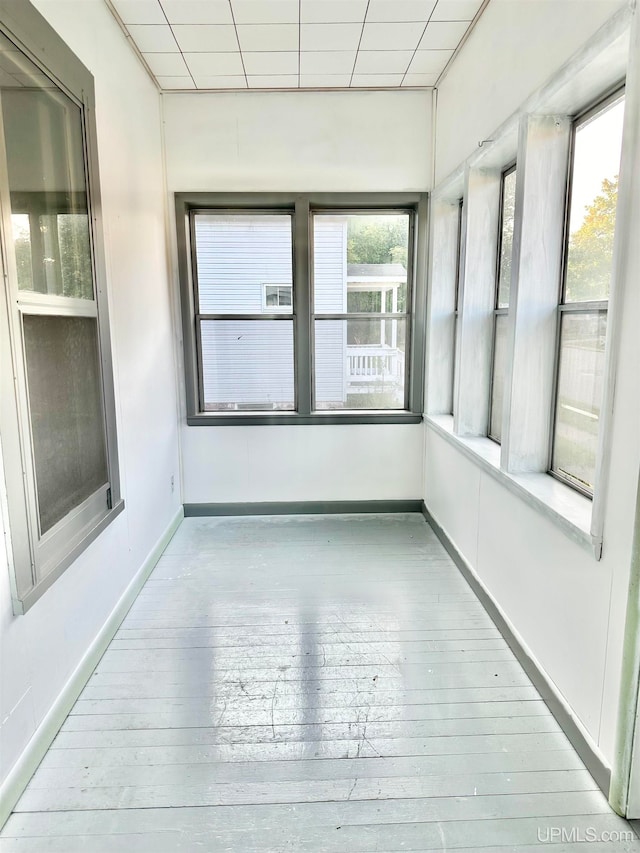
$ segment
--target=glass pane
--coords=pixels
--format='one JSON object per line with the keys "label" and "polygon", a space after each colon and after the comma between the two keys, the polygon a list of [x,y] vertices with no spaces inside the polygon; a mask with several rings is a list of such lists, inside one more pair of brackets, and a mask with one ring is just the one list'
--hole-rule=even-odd
{"label": "glass pane", "polygon": [[624,111],[624,99],[620,99],[576,128],[570,201],[569,234],[565,288],[565,302],[604,300],[608,298],[611,274]]}
{"label": "glass pane", "polygon": [[19,290],[53,295],[93,299],[93,279],[88,214],[81,110],[4,37],[0,35],[0,101],[2,110]]}
{"label": "glass pane", "polygon": [[604,358],[606,327],[606,312],[572,314],[563,313],[561,324],[560,353],[552,469],[587,491],[593,491],[595,475],[599,420],[603,388]]}
{"label": "glass pane", "polygon": [[100,367],[99,363],[97,321],[93,318],[23,315],[24,341],[41,534],[45,532],[108,481]]}
{"label": "glass pane", "polygon": [[342,320],[316,320],[315,327],[315,395],[316,409],[405,409],[405,349],[406,319],[346,319]]}
{"label": "glass pane", "polygon": [[516,169],[504,176],[502,191],[502,217],[498,285],[497,308],[509,307],[512,270],[512,255],[515,209]]}
{"label": "glass pane", "polygon": [[288,320],[202,320],[201,335],[204,411],[244,411],[291,410],[295,408],[293,322]]}
{"label": "glass pane", "polygon": [[292,271],[292,217],[287,214],[196,214],[195,219],[195,236],[199,305],[199,312],[205,314],[259,314],[274,307],[286,307],[286,291],[291,295],[293,282]]}
{"label": "glass pane", "polygon": [[377,214],[316,214],[313,219],[314,239],[314,313],[375,312],[403,313],[407,311],[407,264],[409,244],[409,215],[405,213]]}
{"label": "glass pane", "polygon": [[492,385],[490,415],[489,436],[500,443],[502,432],[503,406],[506,354],[506,343],[508,318],[506,314],[496,315],[495,322],[495,336],[493,362]]}

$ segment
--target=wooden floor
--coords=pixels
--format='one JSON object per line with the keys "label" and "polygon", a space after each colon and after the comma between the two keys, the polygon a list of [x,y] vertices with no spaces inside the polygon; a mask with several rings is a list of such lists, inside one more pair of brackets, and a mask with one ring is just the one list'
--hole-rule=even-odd
{"label": "wooden floor", "polygon": [[187,519],[176,534],[97,668],[2,833],[1,851],[116,853],[179,851],[335,851],[342,853],[365,851],[538,851],[555,843],[555,850],[609,851],[640,850],[628,823],[615,816],[521,668],[421,515],[368,516]]}

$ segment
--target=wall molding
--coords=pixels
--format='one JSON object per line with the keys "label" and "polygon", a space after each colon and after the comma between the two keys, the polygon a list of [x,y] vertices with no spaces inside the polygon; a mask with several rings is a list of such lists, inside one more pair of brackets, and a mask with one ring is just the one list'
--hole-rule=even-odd
{"label": "wall molding", "polygon": [[121,596],[104,624],[59,694],[0,788],[0,829],[4,825],[60,729],[140,591],[183,519],[182,506],[176,513]]}
{"label": "wall molding", "polygon": [[313,501],[216,503],[184,503],[184,517],[274,515],[327,514],[395,513],[421,513],[423,502],[419,499],[406,499],[404,500],[339,501]]}
{"label": "wall molding", "polygon": [[423,500],[421,512],[473,591],[476,595],[545,703],[599,787],[608,799],[611,783],[611,769],[602,755],[572,710],[538,662],[474,570],[460,553],[445,531],[435,519]]}

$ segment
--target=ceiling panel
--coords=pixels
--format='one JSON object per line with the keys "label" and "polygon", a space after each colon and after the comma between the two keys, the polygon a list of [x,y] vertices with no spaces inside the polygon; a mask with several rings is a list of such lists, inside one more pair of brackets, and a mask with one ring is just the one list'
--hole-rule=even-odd
{"label": "ceiling panel", "polygon": [[237,30],[241,51],[298,51],[299,45],[299,24],[254,25],[238,25]]}
{"label": "ceiling panel", "polygon": [[128,28],[131,35],[139,48],[143,53],[150,52],[179,52],[179,48],[173,33],[171,27],[166,25],[132,25]]}
{"label": "ceiling panel", "polygon": [[376,50],[380,51],[391,50],[415,50],[423,34],[426,23],[403,23],[365,23],[360,44],[360,50]]}
{"label": "ceiling panel", "polygon": [[112,0],[119,16],[126,25],[139,25],[167,24],[166,18],[158,0]]}
{"label": "ceiling panel", "polygon": [[185,53],[184,57],[190,72],[194,77],[198,76],[229,75],[244,75],[243,65],[240,52],[213,53]]}
{"label": "ceiling panel", "polygon": [[372,51],[359,51],[357,57],[355,68],[355,74],[397,73],[404,74],[407,70],[410,63],[413,57],[413,51],[393,51],[389,50],[384,52]]}
{"label": "ceiling panel", "polygon": [[367,0],[301,0],[300,15],[301,23],[357,23],[361,24],[364,20],[367,9]]}
{"label": "ceiling panel", "polygon": [[146,62],[162,89],[362,88],[434,87],[488,0],[105,0]]}
{"label": "ceiling panel", "polygon": [[357,52],[353,51],[305,51],[300,54],[300,71],[301,75],[350,75],[354,68]]}
{"label": "ceiling panel", "polygon": [[431,20],[436,21],[472,21],[482,5],[482,0],[439,0],[433,14]]}
{"label": "ceiling panel", "polygon": [[298,56],[297,52],[243,52],[243,59],[246,76],[267,75],[298,75]]}
{"label": "ceiling panel", "polygon": [[238,51],[238,44],[236,30],[233,25],[204,25],[200,26],[191,24],[192,25],[174,25],[172,29],[178,44],[183,53],[204,53]]}
{"label": "ceiling panel", "polygon": [[254,24],[297,23],[299,19],[299,0],[231,0],[235,24]]}
{"label": "ceiling panel", "polygon": [[198,25],[217,24],[233,24],[233,18],[230,4],[228,0],[160,0],[162,8],[169,24],[194,24]]}
{"label": "ceiling panel", "polygon": [[437,0],[371,0],[367,14],[367,21],[374,22],[422,22],[426,24],[435,8]]}

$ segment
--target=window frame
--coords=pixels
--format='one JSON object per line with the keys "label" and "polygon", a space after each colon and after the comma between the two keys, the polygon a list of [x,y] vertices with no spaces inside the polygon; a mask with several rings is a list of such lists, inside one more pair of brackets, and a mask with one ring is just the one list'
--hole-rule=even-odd
{"label": "window frame", "polygon": [[[6,277],[0,298],[0,324],[9,333],[2,336],[0,423],[4,480],[0,498],[8,557],[13,609],[16,615],[25,613],[125,507],[120,492],[115,408],[98,167],[93,76],[30,3],[16,4],[6,0],[0,0],[0,30],[80,111],[93,285],[93,300],[18,290],[17,271],[11,236],[11,212],[4,134],[0,138],[0,242]],[[27,372],[21,314],[81,317],[96,317],[97,341],[108,481],[40,536],[33,450],[27,393]]]}
{"label": "window frame", "polygon": [[[424,351],[426,316],[426,258],[428,219],[428,201],[426,193],[216,193],[197,192],[193,193],[174,193],[185,373],[186,421],[189,426],[329,424],[418,423],[422,421],[424,386]],[[202,395],[198,380],[201,364],[197,346],[195,323],[196,293],[193,285],[195,264],[189,226],[191,211],[214,213],[228,212],[245,213],[266,210],[272,213],[291,213],[293,225],[293,299],[296,412],[203,412],[201,408]],[[415,224],[408,274],[413,278],[408,287],[408,335],[407,358],[409,369],[405,390],[407,397],[405,410],[313,410],[313,245],[312,222],[314,213],[360,213],[409,211]],[[274,313],[274,319],[288,317],[279,311]],[[261,319],[268,318],[270,313],[261,313]]]}
{"label": "window frame", "polygon": [[[566,295],[572,190],[574,177],[576,136],[579,128],[625,96],[626,85],[622,83],[573,116],[568,157],[564,220],[563,229],[562,268],[558,286],[558,300],[556,316],[556,334],[550,420],[547,474],[593,502],[597,482],[592,490],[584,487],[576,480],[565,476],[553,468],[553,461],[556,439],[555,433],[558,413],[558,397],[560,373],[562,322],[565,314],[604,314],[608,322],[610,294],[608,299],[584,301],[566,302]],[[607,392],[604,388],[602,402],[604,406]],[[602,429],[601,418],[599,418],[598,431]],[[596,481],[597,479],[598,460],[596,457]]]}
{"label": "window frame", "polygon": [[502,256],[504,213],[504,205],[505,183],[508,176],[516,172],[517,168],[517,161],[513,161],[510,165],[503,169],[500,176],[499,214],[498,218],[497,249],[495,275],[494,298],[492,314],[492,333],[489,387],[488,415],[486,436],[497,445],[502,445],[502,434],[499,438],[491,434],[491,426],[493,411],[493,396],[495,372],[495,363],[498,317],[501,316],[508,317],[510,305],[499,307],[500,275],[502,266]]}
{"label": "window frame", "polygon": [[463,194],[458,201],[456,239],[457,240],[454,291],[453,327],[451,369],[451,415],[455,417],[456,411],[456,397],[458,377],[458,344],[460,317],[462,308],[464,276],[463,277],[465,246],[464,233],[465,199]]}

